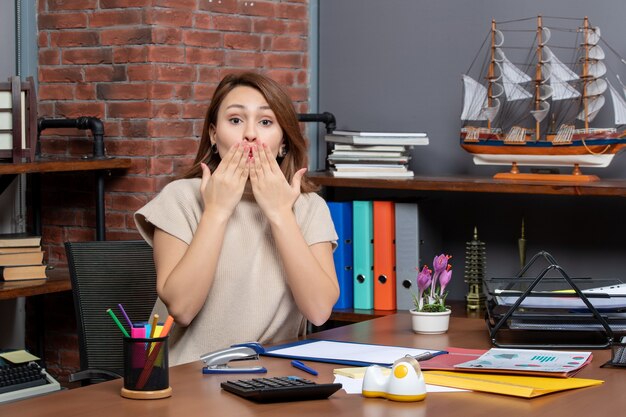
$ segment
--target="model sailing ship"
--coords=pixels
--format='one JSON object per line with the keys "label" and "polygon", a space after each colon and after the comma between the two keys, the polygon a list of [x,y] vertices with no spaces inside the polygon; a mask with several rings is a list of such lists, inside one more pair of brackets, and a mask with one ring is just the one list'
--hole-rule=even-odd
{"label": "model sailing ship", "polygon": [[[576,28],[563,28],[561,22],[575,19],[548,18],[557,22],[551,27],[544,25],[544,18],[538,16],[536,26],[526,31],[535,35],[531,48],[526,47],[528,62],[521,64],[515,63],[507,57],[504,35],[508,32],[507,25],[518,22],[535,21],[535,18],[498,23],[492,21],[490,33],[484,45],[491,45],[485,53],[486,63],[476,79],[464,73],[464,101],[461,119],[466,123],[461,130],[461,146],[474,156],[475,164],[512,165],[511,173],[495,175],[502,178],[515,178],[520,176],[518,166],[569,166],[574,168],[573,175],[560,176],[568,180],[592,181],[598,177],[581,175],[579,167],[607,167],[614,155],[626,146],[626,131],[618,128],[626,123],[626,88],[616,72],[609,81],[609,65],[605,65],[605,48],[618,55],[620,69],[626,74],[626,62],[601,37],[600,29],[590,25],[588,18],[576,19]],[[599,127],[591,124],[599,113],[607,108],[605,95],[608,91],[612,105],[615,126]],[[576,41],[572,46],[550,45],[552,34],[575,35]],[[570,59],[560,59],[554,50]],[[512,53],[521,47],[513,45]],[[515,28],[512,32],[525,32]],[[524,174],[524,179],[533,176]]]}

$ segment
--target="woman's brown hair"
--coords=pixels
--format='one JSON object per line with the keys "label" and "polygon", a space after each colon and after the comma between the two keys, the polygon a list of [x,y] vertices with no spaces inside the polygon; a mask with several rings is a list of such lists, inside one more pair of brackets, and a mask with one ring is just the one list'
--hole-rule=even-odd
{"label": "woman's brown hair", "polygon": [[[300,169],[308,165],[307,141],[302,134],[295,109],[290,98],[278,83],[267,77],[256,73],[246,72],[244,73],[226,75],[219,84],[214,94],[206,114],[201,140],[196,157],[192,166],[183,176],[183,178],[194,178],[202,176],[200,162],[205,162],[213,173],[221,161],[219,154],[212,152],[209,130],[212,125],[216,127],[219,108],[225,97],[235,88],[239,86],[245,86],[253,88],[260,92],[267,101],[269,106],[274,113],[278,123],[283,131],[284,144],[287,151],[286,155],[278,160],[281,170],[290,184],[294,174]],[[301,184],[301,192],[310,192],[315,191],[319,188],[304,175]]]}

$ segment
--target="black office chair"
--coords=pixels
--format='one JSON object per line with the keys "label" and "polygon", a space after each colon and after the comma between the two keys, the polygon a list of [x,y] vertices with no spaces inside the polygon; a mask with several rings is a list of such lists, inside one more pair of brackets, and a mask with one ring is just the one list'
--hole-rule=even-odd
{"label": "black office chair", "polygon": [[129,328],[117,305],[122,304],[131,321],[148,321],[157,297],[156,288],[156,274],[153,258],[152,248],[145,241],[91,241],[87,242],[66,242],[65,245],[70,273],[78,329],[80,357],[80,371],[70,375],[69,382],[80,381],[83,385],[123,377],[123,335],[106,310],[111,308],[129,333]]}

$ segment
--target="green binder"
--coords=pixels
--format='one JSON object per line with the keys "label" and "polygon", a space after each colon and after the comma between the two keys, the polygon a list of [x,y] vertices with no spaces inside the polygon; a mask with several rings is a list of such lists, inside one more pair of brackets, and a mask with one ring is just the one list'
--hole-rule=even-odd
{"label": "green binder", "polygon": [[354,309],[373,309],[374,305],[373,258],[373,232],[372,201],[353,201],[353,245],[354,255],[353,259],[354,271]]}

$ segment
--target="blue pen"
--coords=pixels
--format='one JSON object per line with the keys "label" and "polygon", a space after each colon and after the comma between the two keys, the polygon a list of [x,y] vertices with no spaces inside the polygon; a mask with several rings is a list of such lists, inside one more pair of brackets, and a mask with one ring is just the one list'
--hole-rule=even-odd
{"label": "blue pen", "polygon": [[294,367],[304,371],[315,376],[319,373],[315,370],[309,367],[300,361],[296,360],[292,360],[294,361],[291,361],[291,365]]}

